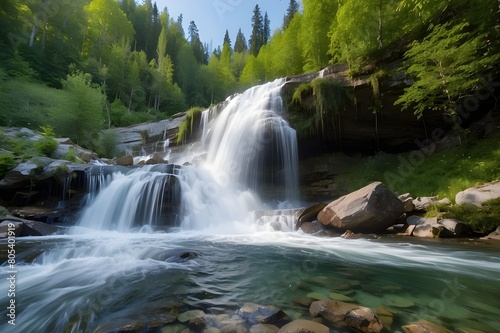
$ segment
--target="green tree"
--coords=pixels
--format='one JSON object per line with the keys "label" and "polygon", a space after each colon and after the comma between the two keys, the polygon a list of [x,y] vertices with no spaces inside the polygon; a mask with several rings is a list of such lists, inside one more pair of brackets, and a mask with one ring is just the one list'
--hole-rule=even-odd
{"label": "green tree", "polygon": [[303,49],[305,62],[304,71],[316,71],[328,65],[329,60],[328,53],[329,38],[328,33],[332,22],[335,18],[339,5],[339,1],[335,0],[303,0],[303,10],[304,12],[302,21],[303,37]]}
{"label": "green tree", "polygon": [[66,94],[66,104],[55,107],[50,110],[50,121],[56,132],[60,135],[69,137],[79,144],[86,146],[90,145],[92,141],[104,125],[103,109],[104,105],[105,97],[100,86],[92,84],[90,75],[78,72],[67,76],[67,79],[63,81],[63,90]]}
{"label": "green tree", "polygon": [[253,55],[249,55],[246,60],[246,64],[243,70],[240,78],[240,82],[243,86],[247,87],[264,82],[266,74],[265,73],[265,69],[261,62]]}
{"label": "green tree", "polygon": [[205,52],[203,45],[201,42],[199,35],[199,31],[194,21],[191,21],[189,26],[188,29],[188,34],[192,51],[198,63],[198,64],[202,64],[206,63]]}
{"label": "green tree", "polygon": [[271,34],[270,20],[268,16],[267,11],[264,16],[263,26],[262,35],[262,43],[263,45],[267,44],[270,38]]}
{"label": "green tree", "polygon": [[203,104],[203,96],[200,85],[200,80],[199,65],[191,47],[188,45],[184,45],[181,49],[178,56],[178,66],[176,70],[179,79],[178,83],[186,99],[187,105],[192,106]]}
{"label": "green tree", "polygon": [[424,112],[435,110],[452,114],[460,113],[461,111],[457,104],[459,100],[473,94],[481,85],[481,75],[491,72],[497,66],[500,56],[498,50],[493,49],[488,41],[489,37],[486,33],[475,34],[470,31],[470,24],[466,22],[459,23],[450,22],[435,26],[430,34],[422,41],[414,41],[405,55],[409,65],[407,72],[415,81],[413,85],[405,90],[405,94],[397,100],[396,104],[402,104],[404,109],[413,108],[415,113],[420,118]]}
{"label": "green tree", "polygon": [[263,44],[264,37],[263,36],[264,24],[262,15],[260,9],[260,8],[257,4],[253,11],[253,15],[251,20],[252,22],[252,33],[249,42],[249,51],[252,55],[257,56]]}
{"label": "green tree", "polygon": [[287,9],[286,15],[284,16],[283,23],[283,30],[287,29],[295,14],[299,12],[299,5],[297,1],[295,0],[290,0],[289,5]]}
{"label": "green tree", "polygon": [[92,0],[85,8],[87,14],[89,18],[87,28],[85,43],[85,54],[94,56],[97,58],[103,57],[106,47],[114,43],[125,41],[130,43],[133,39],[135,33],[132,24],[127,18],[125,14],[120,8],[118,2],[113,0]]}
{"label": "green tree", "polygon": [[223,45],[225,44],[229,44],[228,45],[231,50],[231,40],[229,36],[228,30],[226,28],[225,37],[224,35]]}
{"label": "green tree", "polygon": [[237,52],[244,52],[248,49],[246,40],[244,35],[241,30],[240,28],[237,34],[234,46],[234,51]]}

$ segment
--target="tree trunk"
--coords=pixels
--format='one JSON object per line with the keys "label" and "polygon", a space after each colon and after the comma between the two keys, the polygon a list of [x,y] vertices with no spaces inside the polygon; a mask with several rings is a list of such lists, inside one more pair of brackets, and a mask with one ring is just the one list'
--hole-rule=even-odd
{"label": "tree trunk", "polygon": [[32,47],[33,47],[35,36],[36,38],[37,29],[39,18],[38,13],[35,17],[35,18],[31,34],[29,44],[30,49]]}
{"label": "tree trunk", "polygon": [[134,92],[134,88],[132,87],[130,95],[128,109],[128,113],[132,112],[131,111],[131,105]]}
{"label": "tree trunk", "polygon": [[42,42],[41,46],[42,50],[45,48],[46,34],[48,22],[48,20],[45,20],[43,26]]}
{"label": "tree trunk", "polygon": [[377,37],[378,43],[378,49],[382,49],[383,47],[382,27],[382,0],[380,0],[378,10],[378,39]]}

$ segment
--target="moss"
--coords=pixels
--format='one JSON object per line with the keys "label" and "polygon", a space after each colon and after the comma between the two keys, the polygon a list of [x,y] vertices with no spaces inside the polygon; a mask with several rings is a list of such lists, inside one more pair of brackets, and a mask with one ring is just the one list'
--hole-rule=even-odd
{"label": "moss", "polygon": [[206,108],[198,107],[193,107],[187,111],[186,116],[179,126],[179,129],[177,137],[177,143],[180,144],[185,141],[194,134],[193,131],[195,123],[199,123],[201,116],[202,112],[206,110]]}
{"label": "moss", "polygon": [[289,109],[293,111],[289,117],[291,124],[298,132],[298,134],[306,137],[317,135],[321,135],[324,139],[328,134],[328,130],[332,127],[335,140],[341,137],[340,132],[337,130],[340,122],[339,117],[341,112],[347,104],[348,101],[353,101],[345,85],[340,81],[327,78],[318,78],[308,83],[301,83],[295,90],[293,94]]}

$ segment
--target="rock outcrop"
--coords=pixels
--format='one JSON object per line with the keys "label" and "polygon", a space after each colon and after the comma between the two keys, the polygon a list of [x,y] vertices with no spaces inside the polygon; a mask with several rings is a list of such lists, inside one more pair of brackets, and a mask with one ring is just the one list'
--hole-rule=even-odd
{"label": "rock outcrop", "polygon": [[356,232],[367,233],[384,231],[389,227],[395,224],[404,211],[403,203],[399,200],[397,196],[389,190],[380,182],[374,182],[366,187],[342,197],[332,202],[323,209],[318,215],[318,219],[323,225],[344,231],[350,230]]}
{"label": "rock outcrop", "polygon": [[487,183],[476,187],[470,188],[458,193],[455,198],[455,202],[458,204],[468,204],[477,206],[481,207],[483,203],[489,200],[500,198],[500,180],[495,182]]}

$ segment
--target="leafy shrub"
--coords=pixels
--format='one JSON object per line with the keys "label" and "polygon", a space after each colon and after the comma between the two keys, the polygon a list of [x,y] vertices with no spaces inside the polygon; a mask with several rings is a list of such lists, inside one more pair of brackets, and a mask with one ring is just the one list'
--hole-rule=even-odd
{"label": "leafy shrub", "polygon": [[77,155],[73,147],[69,147],[67,152],[66,153],[63,158],[68,161],[75,163],[77,163],[79,160]]}
{"label": "leafy shrub", "polygon": [[1,179],[5,176],[7,172],[13,169],[16,165],[13,154],[0,154],[0,179]]}
{"label": "leafy shrub", "polygon": [[93,146],[93,149],[99,156],[111,158],[117,156],[118,152],[117,148],[119,141],[119,137],[115,132],[111,131],[102,131],[99,135]]}
{"label": "leafy shrub", "polygon": [[50,126],[40,126],[41,130],[39,132],[42,136],[42,138],[34,143],[34,147],[37,153],[49,157],[56,151],[58,144],[57,140],[54,139],[55,134],[53,128]]}

